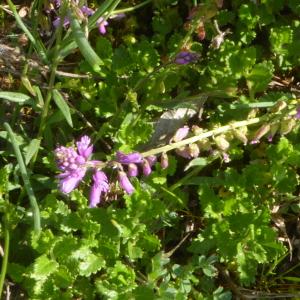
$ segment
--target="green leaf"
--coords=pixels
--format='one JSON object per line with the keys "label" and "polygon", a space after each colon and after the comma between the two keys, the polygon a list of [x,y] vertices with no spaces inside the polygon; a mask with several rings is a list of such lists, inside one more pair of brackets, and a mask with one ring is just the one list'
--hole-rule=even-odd
{"label": "green leaf", "polygon": [[25,94],[16,92],[10,92],[0,91],[0,98],[13,102],[16,102],[20,104],[27,104],[31,98],[31,97]]}
{"label": "green leaf", "polygon": [[198,166],[205,167],[208,163],[208,159],[202,157],[200,158],[196,158],[190,161],[186,167],[185,166],[184,171],[186,171],[192,167]]}
{"label": "green leaf", "polygon": [[54,89],[52,92],[54,100],[56,104],[64,116],[66,120],[71,127],[73,127],[73,126],[70,109],[68,105],[62,96],[59,92],[58,90]]}
{"label": "green leaf", "polygon": [[87,277],[94,273],[101,270],[105,265],[105,262],[103,258],[92,253],[88,253],[90,254],[85,255],[84,259],[79,264],[79,273],[81,276],[85,276]]}
{"label": "green leaf", "polygon": [[30,276],[38,281],[43,281],[58,269],[58,264],[56,261],[52,260],[50,260],[45,254],[37,258],[33,266],[33,272]]}
{"label": "green leaf", "polygon": [[25,163],[27,166],[31,159],[35,154],[38,150],[39,149],[41,140],[39,139],[32,139],[30,143],[27,148],[27,150],[25,156]]}
{"label": "green leaf", "polygon": [[246,76],[247,82],[248,87],[250,91],[250,94],[254,94],[253,95],[257,92],[261,92],[265,90],[272,79],[273,74],[274,70],[273,64],[269,61],[265,61],[263,62],[255,65],[251,72]]}
{"label": "green leaf", "polygon": [[79,49],[83,56],[93,69],[95,72],[99,72],[101,70],[100,65],[101,65],[105,64],[103,62],[93,49],[90,44],[81,28],[80,24],[76,17],[75,13],[73,13],[70,20],[72,32],[74,38],[77,44]]}

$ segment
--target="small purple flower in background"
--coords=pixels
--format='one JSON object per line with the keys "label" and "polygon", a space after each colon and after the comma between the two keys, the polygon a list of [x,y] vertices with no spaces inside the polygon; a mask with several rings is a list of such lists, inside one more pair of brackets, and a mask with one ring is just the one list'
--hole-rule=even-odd
{"label": "small purple flower in background", "polygon": [[130,181],[129,180],[125,172],[121,171],[119,171],[118,174],[118,180],[121,187],[127,194],[132,194],[134,192],[134,188]]}
{"label": "small purple flower in background", "polygon": [[109,23],[101,17],[100,17],[97,22],[98,27],[99,31],[102,35],[106,34],[106,25],[107,27]]}
{"label": "small purple flower in background", "polygon": [[148,160],[146,159],[144,159],[142,163],[143,173],[145,176],[149,176],[151,174],[152,170]]}
{"label": "small purple flower in background", "polygon": [[80,9],[83,14],[89,17],[90,16],[94,14],[94,10],[90,8],[89,7],[84,5],[85,6],[80,7],[82,8]]}
{"label": "small purple flower in background", "polygon": [[[60,17],[56,17],[52,23],[55,28],[57,28],[60,24],[61,19]],[[65,17],[63,22],[62,26],[66,28],[68,25],[69,27],[70,21],[68,17],[67,17]]]}
{"label": "small purple flower in background", "polygon": [[90,194],[90,205],[89,205],[91,208],[96,207],[99,202],[100,204],[101,198],[101,194],[106,193],[109,191],[109,187],[108,180],[106,174],[102,171],[96,170],[93,176],[93,183]]}
{"label": "small purple flower in background", "polygon": [[127,173],[129,177],[136,177],[138,174],[138,168],[136,164],[130,163],[128,166],[128,171]]}
{"label": "small purple flower in background", "polygon": [[183,65],[195,62],[196,61],[199,59],[199,55],[196,53],[191,52],[187,51],[182,51],[178,53],[175,58],[174,61],[176,64],[180,64]]}
{"label": "small purple flower in background", "polygon": [[223,160],[225,163],[229,163],[230,161],[230,157],[228,153],[223,152],[222,154],[223,158]]}
{"label": "small purple flower in background", "polygon": [[138,152],[133,152],[129,154],[126,154],[120,151],[117,151],[116,158],[117,162],[121,163],[122,164],[139,163],[141,163],[143,159],[142,155]]}

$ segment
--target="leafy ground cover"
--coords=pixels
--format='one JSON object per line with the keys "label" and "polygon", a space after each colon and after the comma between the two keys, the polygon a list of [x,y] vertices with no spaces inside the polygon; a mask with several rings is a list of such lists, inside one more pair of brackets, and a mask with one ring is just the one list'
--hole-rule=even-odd
{"label": "leafy ground cover", "polygon": [[0,135],[1,167],[0,171],[1,249],[2,264],[0,280],[0,292],[3,299],[272,299],[300,299],[299,173],[300,161],[299,123],[300,115],[299,57],[300,49],[300,4],[294,0],[232,1],[209,0],[203,1],[176,0],[34,1],[8,1],[0,5]]}

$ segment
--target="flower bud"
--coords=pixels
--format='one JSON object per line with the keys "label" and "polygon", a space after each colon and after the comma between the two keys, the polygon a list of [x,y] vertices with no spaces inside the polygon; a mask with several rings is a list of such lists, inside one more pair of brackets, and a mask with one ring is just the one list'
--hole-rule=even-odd
{"label": "flower bud", "polygon": [[151,167],[156,163],[157,159],[158,158],[154,155],[149,155],[151,156],[146,157],[146,159],[149,163],[150,167]]}
{"label": "flower bud", "polygon": [[188,126],[184,126],[184,127],[178,129],[174,135],[171,139],[171,141],[175,142],[175,143],[180,141],[184,139],[188,134],[189,132],[189,128]]}
{"label": "flower bud", "polygon": [[203,133],[203,129],[196,125],[193,125],[192,127],[192,131],[194,135],[199,135]]}
{"label": "flower bud", "polygon": [[125,172],[121,171],[119,171],[118,174],[118,180],[121,187],[127,194],[132,194],[134,192],[134,188],[130,181],[129,180]]}
{"label": "flower bud", "polygon": [[268,136],[268,141],[271,142],[272,142],[273,138],[278,130],[279,128],[279,123],[272,123],[270,126],[270,132]]}
{"label": "flower bud", "polygon": [[191,158],[190,155],[189,150],[187,146],[185,146],[183,147],[178,148],[175,150],[176,154],[177,154],[182,157],[189,159]]}
{"label": "flower bud", "polygon": [[280,111],[287,107],[287,103],[284,101],[281,100],[277,101],[274,105],[271,110],[272,113],[275,113]]}
{"label": "flower bud", "polygon": [[116,155],[116,159],[119,163],[123,164],[136,163],[141,163],[142,161],[142,156],[141,154],[137,152],[133,152],[128,154],[124,154],[123,152],[119,151],[117,151]]}
{"label": "flower bud", "polygon": [[239,140],[245,145],[247,145],[248,139],[244,132],[242,130],[238,129],[234,129],[233,132],[234,136]]}
{"label": "flower bud", "polygon": [[214,140],[218,148],[223,151],[226,151],[230,146],[229,142],[226,140],[224,136],[220,135],[216,137],[215,136]]}
{"label": "flower bud", "polygon": [[128,171],[127,173],[129,177],[136,177],[138,174],[138,168],[136,164],[130,163],[128,166]]}
{"label": "flower bud", "polygon": [[143,173],[145,176],[149,176],[151,174],[152,170],[148,160],[144,159],[142,163]]}
{"label": "flower bud", "polygon": [[247,116],[247,119],[251,119],[256,117],[257,113],[259,112],[258,108],[254,108],[252,109],[251,109]]}
{"label": "flower bud", "polygon": [[195,158],[199,156],[200,152],[199,148],[197,144],[191,144],[189,145],[188,146],[188,152],[191,158]]}
{"label": "flower bud", "polygon": [[163,169],[169,168],[168,167],[169,165],[168,156],[165,152],[161,154],[160,162],[162,170]]}
{"label": "flower bud", "polygon": [[293,118],[289,118],[291,119],[285,119],[281,121],[280,126],[280,133],[281,135],[285,135],[289,133],[295,126],[296,124],[296,120]]}
{"label": "flower bud", "polygon": [[211,151],[211,149],[212,149],[210,140],[208,138],[204,138],[206,139],[203,139],[197,142],[197,143],[201,150],[206,151]]}
{"label": "flower bud", "polygon": [[254,144],[255,144],[259,143],[260,139],[266,134],[270,131],[270,124],[265,124],[261,126],[256,132],[251,142],[249,143]]}

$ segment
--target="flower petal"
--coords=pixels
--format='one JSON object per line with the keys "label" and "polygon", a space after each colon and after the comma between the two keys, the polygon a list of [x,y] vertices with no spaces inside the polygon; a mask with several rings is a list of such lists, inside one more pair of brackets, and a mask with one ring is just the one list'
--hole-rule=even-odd
{"label": "flower petal", "polygon": [[67,194],[69,193],[77,187],[84,176],[86,171],[85,169],[81,169],[70,173],[61,174],[60,178],[59,187],[60,191]]}

